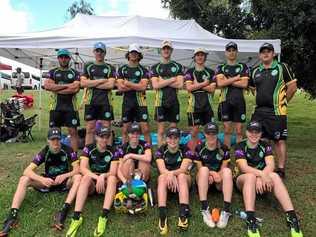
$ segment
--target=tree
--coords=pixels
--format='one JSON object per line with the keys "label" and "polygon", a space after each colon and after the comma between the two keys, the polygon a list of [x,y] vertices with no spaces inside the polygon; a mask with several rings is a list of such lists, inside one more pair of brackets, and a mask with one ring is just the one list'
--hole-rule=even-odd
{"label": "tree", "polygon": [[67,17],[71,19],[75,17],[77,13],[80,13],[90,15],[94,15],[94,10],[91,5],[91,4],[87,2],[84,0],[79,0],[81,1],[76,1],[72,3],[72,4],[67,10]]}

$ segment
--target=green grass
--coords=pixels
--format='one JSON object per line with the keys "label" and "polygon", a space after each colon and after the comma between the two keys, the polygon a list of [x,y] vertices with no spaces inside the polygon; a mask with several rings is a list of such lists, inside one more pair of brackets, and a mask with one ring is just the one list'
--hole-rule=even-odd
{"label": "green grass", "polygon": [[[316,115],[316,105],[314,101],[309,101],[303,93],[295,96],[289,106],[289,113],[288,126],[289,130],[288,149],[288,166],[286,183],[295,207],[302,219],[302,226],[305,236],[315,236],[316,225],[315,221],[316,211],[316,183],[315,179],[316,169],[316,161],[314,157],[316,153],[315,119]],[[43,92],[43,108],[41,112],[41,130],[37,125],[34,129],[35,143],[0,144],[0,221],[5,218],[10,207],[12,197],[15,191],[18,180],[24,169],[29,163],[34,155],[45,143],[48,121],[48,98],[47,93]],[[65,232],[57,233],[50,228],[53,214],[63,203],[66,194],[53,193],[44,195],[30,189],[21,208],[19,228],[13,231],[11,236],[64,236]],[[246,232],[243,222],[237,218],[232,218],[226,230],[210,229],[203,224],[199,211],[200,206],[196,193],[191,193],[191,200],[192,216],[189,229],[186,233],[181,234],[176,230],[177,216],[177,202],[174,197],[168,204],[169,227],[171,231],[170,236],[230,236],[234,237],[245,236]],[[157,208],[150,208],[147,214],[134,217],[111,212],[106,236],[157,236]],[[257,201],[257,215],[265,219],[261,230],[262,236],[289,236],[282,210],[273,198]],[[102,196],[95,196],[88,199],[83,215],[84,223],[77,236],[92,236],[102,205]],[[180,93],[181,109],[181,120],[179,127],[187,130],[187,120],[185,111],[187,104],[186,93]],[[222,207],[222,196],[218,193],[210,193],[209,200],[211,207]],[[243,208],[242,199],[240,193],[234,192],[233,197],[233,208]],[[121,103],[122,97],[114,97],[114,107],[116,119],[120,117]],[[28,115],[39,112],[38,92],[27,91],[27,94],[34,93],[36,108],[24,112]],[[254,106],[254,100],[253,96],[247,96],[247,117],[249,118]],[[152,129],[156,127],[153,119],[153,107],[149,106],[151,120],[150,124]],[[1,101],[13,93],[7,91],[0,94]],[[153,94],[148,92],[148,104],[153,105]],[[216,94],[213,108],[216,112],[218,100],[218,94]],[[69,218],[66,226],[69,227]]]}

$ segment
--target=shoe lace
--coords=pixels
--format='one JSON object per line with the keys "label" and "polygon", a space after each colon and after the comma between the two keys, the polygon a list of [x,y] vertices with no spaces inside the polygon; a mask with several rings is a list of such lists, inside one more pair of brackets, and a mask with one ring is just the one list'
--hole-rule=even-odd
{"label": "shoe lace", "polygon": [[247,220],[247,224],[248,228],[249,229],[254,233],[257,231],[258,227],[257,222],[255,218],[249,220]]}
{"label": "shoe lace", "polygon": [[295,231],[298,232],[300,231],[299,224],[299,222],[297,218],[295,217],[291,218],[288,218],[287,222],[288,221],[290,227],[293,228],[294,228]]}

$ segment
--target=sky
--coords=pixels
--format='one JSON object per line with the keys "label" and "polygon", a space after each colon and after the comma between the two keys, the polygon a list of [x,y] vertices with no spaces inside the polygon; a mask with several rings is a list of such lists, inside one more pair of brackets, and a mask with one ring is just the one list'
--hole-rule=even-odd
{"label": "sky", "polygon": [[[0,34],[4,35],[8,33],[16,33],[32,31],[40,31],[55,28],[62,25],[67,21],[67,10],[75,0],[0,0],[0,27],[1,31]],[[138,15],[162,18],[168,18],[169,14],[169,10],[161,8],[161,0],[86,0],[94,9],[96,15]]]}

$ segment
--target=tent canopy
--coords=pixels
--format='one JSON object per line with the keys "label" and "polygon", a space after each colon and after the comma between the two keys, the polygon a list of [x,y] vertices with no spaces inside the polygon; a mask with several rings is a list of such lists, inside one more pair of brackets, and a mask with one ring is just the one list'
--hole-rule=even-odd
{"label": "tent canopy", "polygon": [[[168,39],[172,41],[174,49],[173,55],[173,59],[186,66],[192,65],[192,58],[193,50],[198,47],[203,47],[209,51],[208,60],[208,65],[214,66],[214,65],[224,61],[224,46],[231,40],[219,37],[205,30],[193,20],[180,20],[160,19],[148,17],[136,16],[93,16],[78,14],[75,18],[58,28],[44,31],[13,34],[9,36],[0,35],[0,56],[6,57],[34,67],[39,68],[40,58],[43,58],[43,68],[48,69],[56,64],[56,50],[60,48],[69,48],[73,53],[73,58],[77,66],[85,62],[94,60],[92,49],[95,42],[100,41],[104,42],[107,46],[107,61],[114,64],[119,64],[126,63],[125,55],[127,46],[132,43],[138,43],[142,48],[144,56],[142,64],[147,65],[151,65],[160,60],[159,50],[162,40]],[[258,48],[265,42],[269,42],[273,44],[275,48],[275,52],[279,54],[281,49],[280,46],[281,40],[232,40],[238,44],[239,52],[239,60],[253,66],[257,61]]]}

